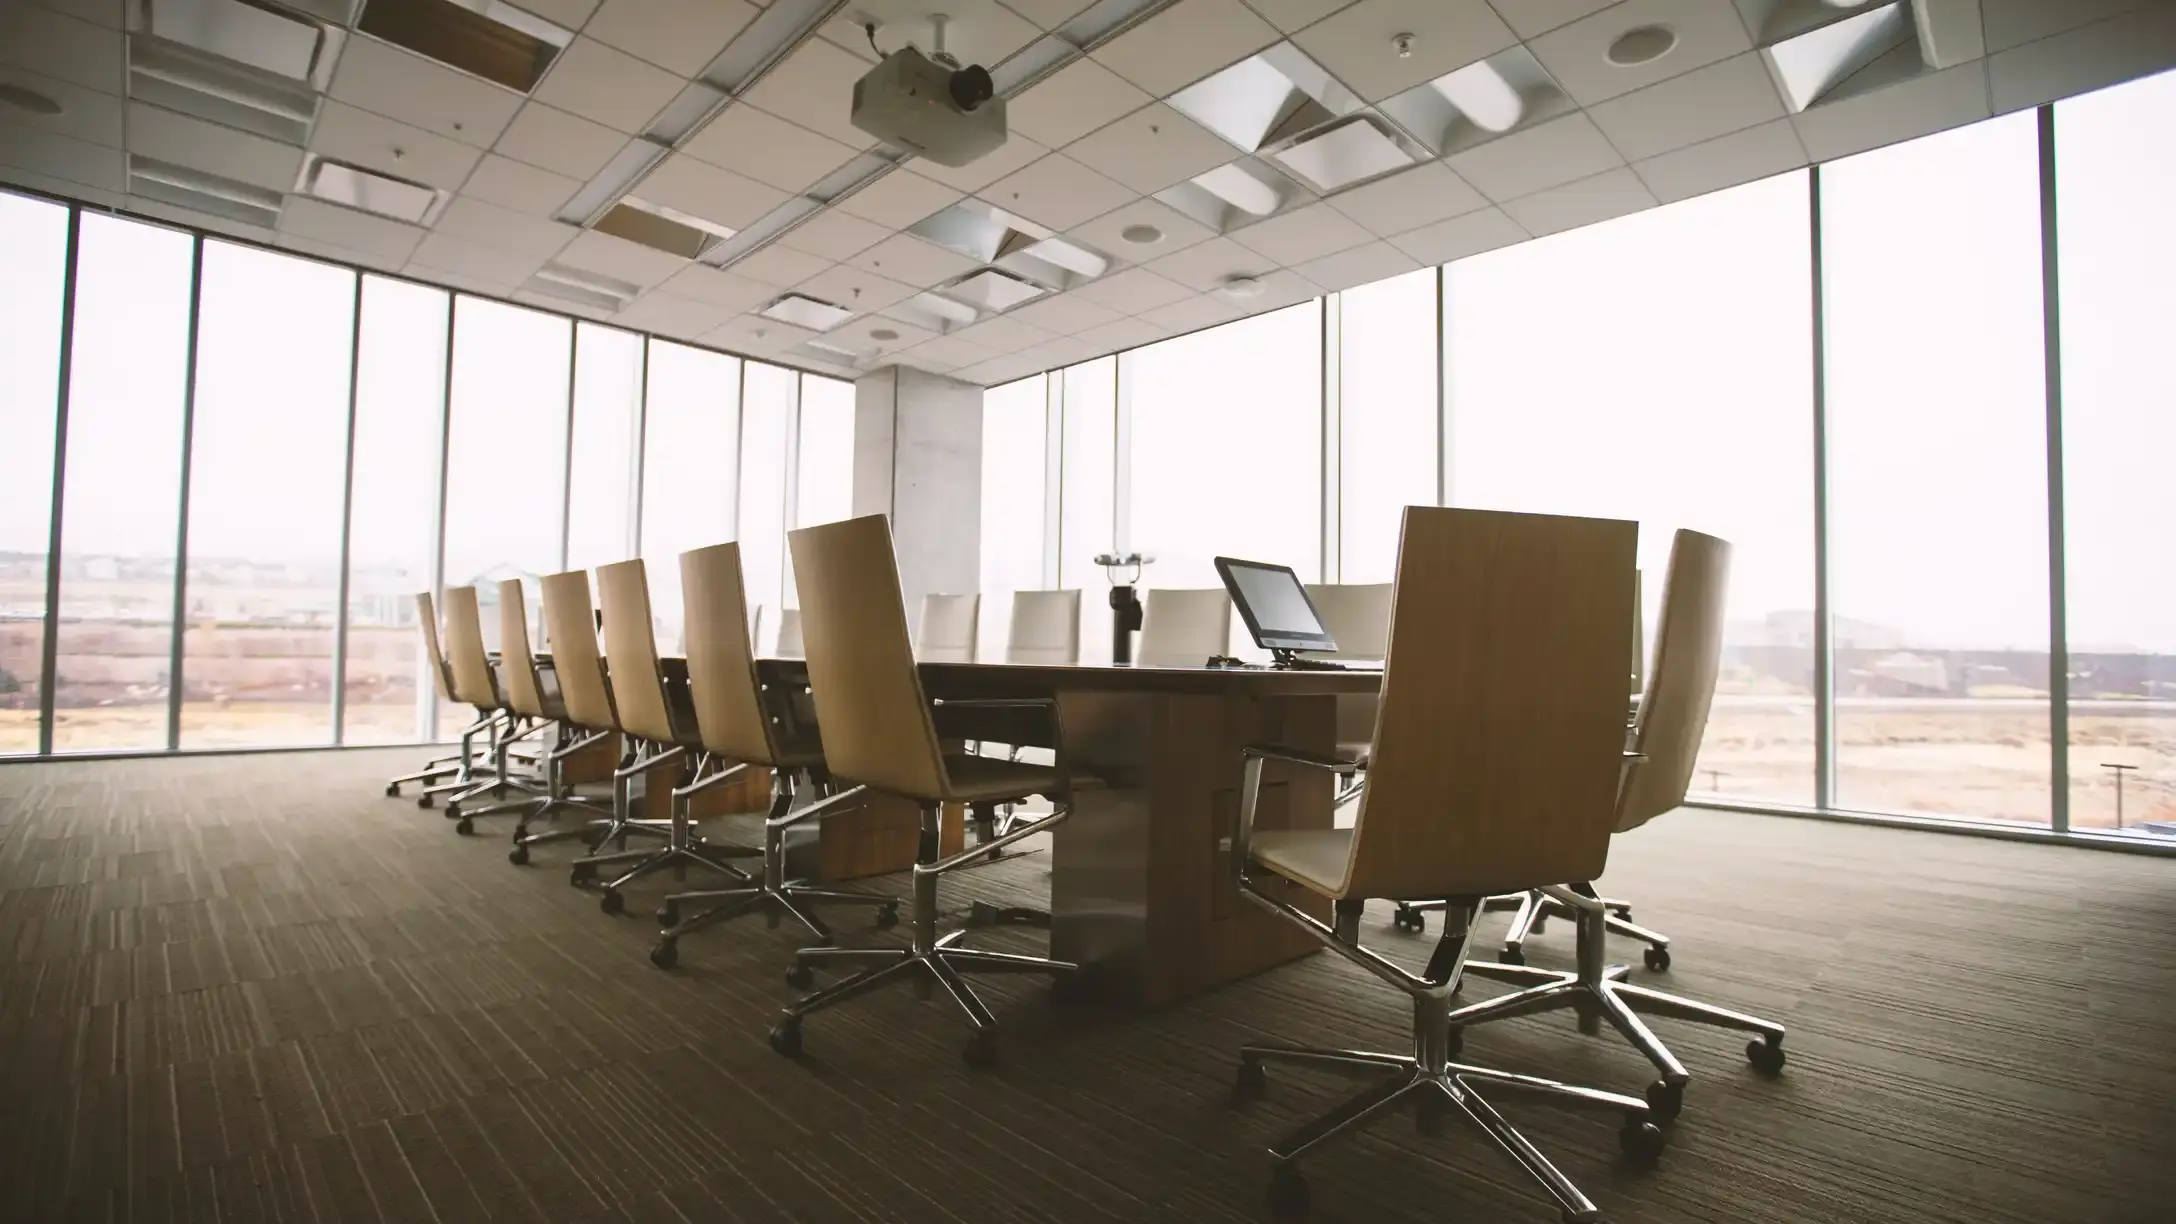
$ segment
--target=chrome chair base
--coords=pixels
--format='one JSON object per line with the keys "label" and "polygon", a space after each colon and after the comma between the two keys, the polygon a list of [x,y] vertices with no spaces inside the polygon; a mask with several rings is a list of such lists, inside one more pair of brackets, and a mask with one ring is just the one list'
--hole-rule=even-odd
{"label": "chrome chair base", "polygon": [[[1542,932],[1549,917],[1576,920],[1574,909],[1538,889],[1488,898],[1484,909],[1491,911],[1515,911],[1498,955],[1499,964],[1524,965],[1524,943],[1533,936]],[[1671,962],[1668,936],[1632,923],[1630,903],[1619,900],[1595,897],[1590,886],[1574,884],[1571,890],[1600,901],[1607,911],[1607,931],[1639,939],[1648,946],[1642,958],[1650,971],[1666,972]],[[1392,922],[1399,930],[1417,934],[1425,930],[1425,913],[1443,909],[1441,902],[1398,903]]]}
{"label": "chrome chair base", "polygon": [[1577,970],[1555,971],[1517,965],[1471,962],[1465,968],[1472,975],[1524,987],[1509,994],[1457,1009],[1447,1016],[1453,1031],[1512,1017],[1575,1008],[1582,1033],[1595,1034],[1605,1019],[1654,1065],[1661,1077],[1647,1088],[1646,1101],[1664,1121],[1675,1117],[1681,1109],[1688,1071],[1641,1018],[1641,1012],[1755,1034],[1746,1051],[1754,1068],[1772,1075],[1783,1070],[1785,1027],[1763,1019],[1626,982],[1623,967],[1601,963],[1609,914],[1606,901],[1557,888],[1545,890],[1579,924]]}
{"label": "chrome chair base", "polygon": [[[938,880],[943,874],[988,857],[993,851],[1055,826],[1066,818],[1070,806],[1061,801],[1052,815],[1016,824],[1012,831],[944,859],[934,859],[940,833],[938,806],[924,805],[922,819],[924,859],[913,868],[912,945],[905,948],[807,948],[800,950],[786,976],[790,985],[806,988],[818,968],[860,969],[854,975],[808,995],[783,1009],[769,1036],[773,1049],[789,1057],[801,1053],[803,1018],[888,985],[911,982],[924,997],[940,986],[970,1021],[973,1030],[964,1052],[970,1067],[994,1066],[997,1055],[995,1017],[964,977],[966,973],[1042,974],[1061,976],[1078,972],[1078,964],[1048,958],[957,947],[969,930],[963,928],[938,936],[936,930]],[[826,800],[819,807],[852,801],[868,788],[858,786]]]}
{"label": "chrome chair base", "polygon": [[[753,848],[709,843],[695,834],[688,804],[678,788],[668,798],[670,818],[662,821],[632,818],[631,780],[676,759],[685,758],[687,749],[675,746],[658,751],[637,752],[634,760],[614,773],[614,818],[594,845],[600,848],[607,840],[618,840],[621,848],[608,853],[594,853],[573,861],[569,882],[580,888],[594,884],[599,867],[624,867],[621,872],[601,885],[600,907],[608,916],[624,913],[625,901],[619,889],[639,878],[669,867],[682,879],[688,866],[703,866],[746,882],[754,878],[731,863],[730,859],[759,857],[762,852]],[[665,846],[652,850],[627,850],[624,843],[628,833],[661,831],[667,838]],[[735,776],[743,767],[735,767],[715,777]],[[697,774],[704,772],[708,759],[698,762]]]}

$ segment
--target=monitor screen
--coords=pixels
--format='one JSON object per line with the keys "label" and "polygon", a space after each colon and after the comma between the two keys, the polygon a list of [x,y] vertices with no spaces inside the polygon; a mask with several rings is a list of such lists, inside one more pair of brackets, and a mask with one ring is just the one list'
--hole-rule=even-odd
{"label": "monitor screen", "polygon": [[1219,557],[1214,563],[1256,644],[1265,649],[1334,651],[1337,645],[1319,617],[1297,575],[1290,567]]}

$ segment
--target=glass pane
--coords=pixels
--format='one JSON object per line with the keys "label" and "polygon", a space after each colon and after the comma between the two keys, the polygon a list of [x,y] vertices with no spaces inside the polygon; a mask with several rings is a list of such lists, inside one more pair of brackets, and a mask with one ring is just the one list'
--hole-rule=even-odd
{"label": "glass pane", "polygon": [[64,495],[54,740],[57,750],[137,749],[166,747],[174,569],[191,288],[192,239],[176,231],[86,212],[81,217]]}
{"label": "glass pane", "polygon": [[[498,643],[497,582],[521,577],[528,593],[538,591],[538,577],[560,568],[572,329],[566,319],[461,294],[455,304],[445,528],[445,584],[477,586],[484,640],[494,650]],[[465,726],[469,712],[449,708],[440,715],[441,730]],[[542,641],[540,602],[529,596],[532,641]]]}
{"label": "glass pane", "polygon": [[683,615],[678,582],[679,553],[734,538],[740,425],[741,360],[711,352],[652,339],[649,354],[643,461],[641,550],[650,582],[653,617],[660,622],[660,648],[671,652],[679,643]]}
{"label": "glass pane", "polygon": [[638,335],[585,322],[576,324],[576,354],[568,524],[567,568],[581,569],[626,559],[634,553],[633,518],[635,507],[642,384],[643,339]]}
{"label": "glass pane", "polygon": [[1011,591],[1043,588],[1046,490],[1046,430],[1048,422],[1048,375],[1038,375],[984,391],[981,466],[981,526],[979,584],[981,603],[979,636],[985,659],[1001,660],[1009,629]]}
{"label": "glass pane", "polygon": [[1436,313],[1436,270],[1425,268],[1341,294],[1340,350],[1341,426],[1340,473],[1341,542],[1338,581],[1346,583],[1388,582],[1394,577],[1401,516],[1406,504],[1435,505],[1438,479],[1437,434],[1438,323]]}
{"label": "glass pane", "polygon": [[215,240],[204,247],[192,439],[180,745],[185,748],[331,742],[332,660],[336,630],[355,273],[329,265]]}
{"label": "glass pane", "polygon": [[[1224,555],[1290,565],[1307,581],[1319,580],[1321,560],[1321,305],[1319,300],[1130,351],[1125,356],[1131,393],[1131,546],[1155,557],[1144,582],[1162,588],[1219,587],[1212,558]],[[1252,651],[1252,644],[1235,616],[1233,633]]]}
{"label": "glass pane", "polygon": [[[413,596],[431,588],[438,533],[438,505],[445,424],[446,354],[449,302],[447,293],[408,282],[365,275],[357,374],[350,537],[349,621],[343,741],[350,744],[415,742],[427,737],[434,686],[420,641]],[[449,735],[469,720],[465,715],[441,729]]]}
{"label": "glass pane", "polygon": [[0,266],[9,270],[0,281],[0,433],[16,456],[0,486],[0,755],[37,751],[60,336],[65,273],[68,209],[48,202],[0,192]]}
{"label": "glass pane", "polygon": [[[1082,588],[1082,661],[1107,663],[1111,657],[1111,616],[1106,597],[1107,584],[1104,570],[1093,563],[1094,556],[1110,552],[1114,546],[1116,357],[1107,357],[1063,370],[1063,417],[1059,588]],[[1156,573],[1144,575],[1144,585],[1156,581]]]}
{"label": "glass pane", "polygon": [[2065,482],[2065,548],[2070,688],[2070,823],[2079,828],[2138,828],[2176,836],[2176,556],[2166,544],[2176,516],[2176,484],[2167,476],[2168,458],[2176,452],[2176,363],[2167,344],[2176,331],[2176,236],[2167,223],[2168,200],[2176,197],[2176,155],[2165,135],[2176,126],[2176,72],[2056,104]]}
{"label": "glass pane", "polygon": [[745,367],[741,432],[738,538],[741,545],[744,581],[751,609],[766,607],[759,632],[767,636],[774,633],[777,611],[784,603],[787,445],[800,381],[797,372],[751,361]]}
{"label": "glass pane", "polygon": [[2029,111],[1839,161],[1822,169],[1835,660],[1838,806],[2042,823],[2048,819],[2049,760],[2045,430],[2036,117]]}
{"label": "glass pane", "polygon": [[1461,261],[1446,269],[1450,502],[1455,505],[1640,520],[1644,642],[1652,644],[1674,533],[1683,527],[1722,537],[1733,544],[1723,663],[1692,789],[1737,798],[1810,804],[1815,800],[1811,637],[1813,564],[1811,413],[1812,346],[1808,187],[1804,175],[1786,175]]}
{"label": "glass pane", "polygon": [[[855,408],[854,383],[803,373],[800,382],[799,427],[796,452],[795,505],[792,527],[810,526],[843,520],[852,516]],[[798,607],[790,549],[782,553],[783,587],[782,607]],[[776,616],[766,616],[769,625],[756,627],[775,636]]]}

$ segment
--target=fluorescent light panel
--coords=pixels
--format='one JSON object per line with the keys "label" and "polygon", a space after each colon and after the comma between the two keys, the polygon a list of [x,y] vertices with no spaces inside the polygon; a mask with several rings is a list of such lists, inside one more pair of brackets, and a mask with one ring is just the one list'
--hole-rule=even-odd
{"label": "fluorescent light panel", "polygon": [[270,228],[276,223],[284,202],[281,193],[200,170],[131,154],[129,161],[129,193],[244,223]]}
{"label": "fluorescent light panel", "polygon": [[1047,294],[1047,290],[1027,280],[993,269],[985,269],[969,275],[945,287],[943,295],[990,312],[1000,312]]}
{"label": "fluorescent light panel", "polygon": [[148,0],[145,6],[146,29],[155,36],[295,81],[312,82],[327,44],[326,30],[319,24],[241,0]]}
{"label": "fluorescent light panel", "polygon": [[1340,125],[1269,154],[1326,194],[1383,174],[1415,164],[1420,159],[1403,149],[1372,116],[1357,116]]}
{"label": "fluorescent light panel", "polygon": [[430,187],[312,155],[306,159],[298,189],[305,194],[340,205],[413,224],[426,225],[441,201],[441,193]]}
{"label": "fluorescent light panel", "polygon": [[599,219],[593,228],[688,260],[698,259],[718,244],[734,236],[735,230],[680,211],[628,195]]}
{"label": "fluorescent light panel", "polygon": [[243,65],[182,44],[133,36],[128,41],[130,78],[129,92],[132,99],[297,146],[305,144],[319,104],[313,86]]}
{"label": "fluorescent light panel", "polygon": [[786,294],[759,312],[763,317],[820,332],[829,330],[853,317],[854,312],[827,302],[798,294]]}
{"label": "fluorescent light panel", "polygon": [[355,29],[444,64],[526,94],[532,90],[573,36],[572,32],[500,0],[368,0]]}

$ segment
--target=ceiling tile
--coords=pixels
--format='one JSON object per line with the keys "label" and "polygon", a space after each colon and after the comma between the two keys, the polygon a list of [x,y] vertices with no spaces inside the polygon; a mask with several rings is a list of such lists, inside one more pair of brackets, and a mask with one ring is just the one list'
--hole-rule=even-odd
{"label": "ceiling tile", "polygon": [[46,76],[115,96],[124,93],[125,54],[120,30],[84,21],[20,1],[0,6],[0,62],[31,69]]}
{"label": "ceiling tile", "polygon": [[760,248],[732,263],[729,270],[738,275],[781,287],[793,286],[828,269],[836,262],[774,243]]}
{"label": "ceiling tile", "polygon": [[851,215],[898,230],[907,228],[960,199],[962,193],[905,169],[895,169],[833,205]]}
{"label": "ceiling tile", "polygon": [[[1148,271],[1196,292],[1212,291],[1232,276],[1264,276],[1278,266],[1275,260],[1240,245],[1228,237],[1218,237],[1157,260],[1147,265]],[[1368,236],[1363,232],[1360,239],[1365,240]]]}
{"label": "ceiling tile", "polygon": [[533,93],[535,99],[632,135],[642,132],[656,114],[679,93],[686,82],[668,72],[590,38],[579,37],[560,54]]}
{"label": "ceiling tile", "polygon": [[126,155],[118,149],[77,140],[0,117],[0,164],[73,184],[118,193],[126,190]]}
{"label": "ceiling tile", "polygon": [[844,261],[883,240],[893,232],[887,228],[834,209],[823,209],[811,215],[799,224],[779,236],[776,241],[795,250],[822,257],[831,263]]}
{"label": "ceiling tile", "polygon": [[534,216],[551,216],[581,185],[580,181],[493,153],[485,155],[461,189],[463,194]]}
{"label": "ceiling tile", "polygon": [[1002,354],[991,349],[960,337],[956,332],[927,340],[911,348],[907,353],[949,369],[989,360]]}
{"label": "ceiling tile", "polygon": [[1327,198],[1328,205],[1379,236],[1388,236],[1487,206],[1488,200],[1442,163],[1430,162]]}
{"label": "ceiling tile", "polygon": [[737,311],[711,303],[677,296],[660,290],[652,290],[613,316],[613,322],[628,328],[686,339],[703,336],[736,315]]}
{"label": "ceiling tile", "polygon": [[850,124],[850,101],[854,82],[866,72],[867,64],[824,40],[810,39],[764,77],[745,96],[748,102],[772,114],[860,150],[874,145],[875,139]]}
{"label": "ceiling tile", "polygon": [[348,38],[329,92],[333,98],[479,148],[492,148],[524,101],[519,94],[371,38],[360,36]]}
{"label": "ceiling tile", "polygon": [[449,191],[462,189],[483,155],[478,148],[329,99],[324,104],[309,137],[309,148],[324,157]]}
{"label": "ceiling tile", "polygon": [[996,0],[858,0],[822,26],[820,35],[872,66],[880,56],[872,47],[863,24],[873,21],[878,25],[875,41],[886,55],[909,43],[925,50],[933,46],[932,12],[943,12],[951,18],[945,41],[946,50],[963,64],[995,65],[1035,39],[1044,29]]}
{"label": "ceiling tile", "polygon": [[1782,101],[1759,53],[1746,53],[1593,106],[1587,113],[1624,158],[1636,161],[1705,141],[1756,124],[1786,116]]}
{"label": "ceiling tile", "polygon": [[[400,271],[405,263],[404,259],[380,253],[359,250],[336,243],[290,233],[277,233],[273,241],[281,249],[320,259],[394,272]],[[442,275],[441,279],[450,284],[468,279]]]}
{"label": "ceiling tile", "polygon": [[470,238],[441,231],[427,236],[415,249],[409,261],[409,269],[426,268],[431,273],[448,273],[493,286],[502,292],[523,283],[548,260],[549,254],[532,254],[479,243]]}
{"label": "ceiling tile", "polygon": [[1137,315],[1190,296],[1190,289],[1144,268],[1134,268],[1106,275],[1072,292],[1079,297],[1129,315]]}
{"label": "ceiling tile", "polygon": [[1243,246],[1287,267],[1365,243],[1375,236],[1350,218],[1321,202],[1274,216],[1235,232],[1229,236]]}
{"label": "ceiling tile", "polygon": [[1445,264],[1470,255],[1524,241],[1530,236],[1501,210],[1489,208],[1431,225],[1391,239],[1390,243],[1424,265]]}
{"label": "ceiling tile", "polygon": [[583,34],[684,77],[696,77],[759,10],[742,0],[606,0],[582,30]]}
{"label": "ceiling tile", "polygon": [[598,0],[522,0],[521,7],[568,30],[580,30],[598,7]]}
{"label": "ceiling tile", "polygon": [[[1362,0],[1294,36],[1294,42],[1351,89],[1370,101],[1377,101],[1449,73],[1513,45],[1515,36],[1484,0]],[[1409,54],[1400,54],[1392,40],[1403,32],[1413,36]]]}
{"label": "ceiling tile", "polygon": [[1018,14],[1043,30],[1054,30],[1088,6],[1091,0],[1004,0],[1005,7]]}
{"label": "ceiling tile", "polygon": [[1066,147],[1065,154],[1141,194],[1151,194],[1238,158],[1240,151],[1160,101],[1136,111]]}
{"label": "ceiling tile", "polygon": [[1341,291],[1416,270],[1422,265],[1386,242],[1374,242],[1297,265],[1292,270],[1326,291]]}
{"label": "ceiling tile", "polygon": [[1091,59],[1083,58],[1071,63],[1007,102],[1007,119],[1010,130],[1025,134],[1046,147],[1059,148],[1153,101],[1149,95]]}
{"label": "ceiling tile", "polygon": [[[1213,231],[1157,200],[1144,198],[1121,207],[1067,231],[1067,236],[1122,263],[1138,263],[1167,255],[1215,236]],[[1149,244],[1136,244],[1122,237],[1125,229],[1141,225],[1149,226],[1161,232],[1162,238]]]}
{"label": "ceiling tile", "polygon": [[971,343],[1001,354],[1010,354],[1054,338],[1051,333],[1007,316],[1001,316],[985,320],[950,334]]}
{"label": "ceiling tile", "polygon": [[777,288],[745,277],[699,264],[692,264],[659,283],[658,289],[678,297],[691,299],[722,307],[735,314],[746,312],[770,301],[776,296]]}
{"label": "ceiling tile", "polygon": [[834,266],[794,287],[796,291],[839,305],[860,314],[878,311],[916,293],[915,288],[857,268],[842,264]]}
{"label": "ceiling tile", "polygon": [[1167,330],[1140,318],[1121,318],[1112,322],[1089,329],[1079,334],[1080,339],[1106,352],[1116,351],[1144,346],[1164,338],[1169,334]]}
{"label": "ceiling tile", "polygon": [[144,216],[202,230],[210,234],[237,237],[256,242],[276,243],[278,239],[276,232],[268,228],[238,222],[228,218],[133,195],[128,202],[129,209]]}
{"label": "ceiling tile", "polygon": [[554,262],[588,270],[635,285],[646,287],[653,286],[687,266],[690,261],[606,233],[585,231],[557,255]]}
{"label": "ceiling tile", "polygon": [[1619,0],[1490,0],[1491,5],[1521,39],[1529,39],[1607,7]]}
{"label": "ceiling tile", "polygon": [[1119,312],[1081,296],[1077,292],[1053,296],[1018,307],[1007,313],[1009,317],[1062,336],[1079,334],[1091,328],[1115,321],[1122,317]]}
{"label": "ceiling tile", "polygon": [[970,271],[979,266],[975,261],[911,235],[902,233],[893,236],[844,261],[849,265],[919,288],[926,288]]}
{"label": "ceiling tile", "polygon": [[1249,7],[1281,30],[1288,33],[1299,31],[1339,10],[1349,6],[1354,0],[1245,0]]}
{"label": "ceiling tile", "polygon": [[563,315],[577,316],[599,322],[610,322],[611,312],[587,304],[547,292],[524,289],[520,289],[509,295],[514,302]]}
{"label": "ceiling tile", "polygon": [[747,226],[786,201],[786,195],[778,190],[681,153],[671,154],[635,186],[631,194],[650,203],[663,205],[736,230]]}
{"label": "ceiling tile", "polygon": [[855,149],[790,123],[752,106],[730,105],[683,144],[683,151],[706,162],[728,169],[785,191],[800,191],[854,157]]}
{"label": "ceiling tile", "polygon": [[1245,312],[1228,299],[1216,294],[1200,294],[1146,313],[1140,317],[1148,322],[1175,334],[1201,329],[1240,318]]}
{"label": "ceiling tile", "polygon": [[307,197],[289,196],[277,226],[281,233],[333,244],[370,255],[376,259],[402,261],[408,259],[425,236],[425,230],[392,220],[344,208]]}
{"label": "ceiling tile", "polygon": [[1135,193],[1062,154],[1050,154],[978,193],[983,200],[1054,230],[1066,230],[1137,198]]}
{"label": "ceiling tile", "polygon": [[[1753,46],[1744,22],[1731,0],[1628,0],[1534,39],[1528,47],[1566,93],[1584,107],[1750,50]],[[1676,42],[1668,52],[1644,64],[1621,66],[1610,62],[1606,51],[1617,38],[1635,28],[1661,25],[1676,33]]]}
{"label": "ceiling tile", "polygon": [[[939,337],[934,331],[882,315],[865,315],[842,324],[825,335],[827,339],[842,342],[843,346],[859,351],[874,350],[885,353],[893,353],[914,347]],[[887,333],[879,337],[878,332]]]}
{"label": "ceiling tile", "polygon": [[1633,164],[1635,170],[1661,203],[1669,203],[1803,167],[1809,160],[1793,126],[1786,120],[1777,120]]}
{"label": "ceiling tile", "polygon": [[1280,33],[1237,0],[1180,0],[1091,52],[1095,60],[1155,97],[1168,95],[1277,41]]}
{"label": "ceiling tile", "polygon": [[25,87],[42,94],[63,107],[59,115],[43,115],[17,108],[3,112],[10,121],[56,136],[116,148],[123,147],[124,103],[120,97],[22,68],[0,64],[0,82]]}
{"label": "ceiling tile", "polygon": [[2164,70],[2176,62],[2176,4],[2163,3],[1998,53],[1986,60],[1994,111],[2003,114]]}
{"label": "ceiling tile", "polygon": [[2059,4],[2045,0],[1979,0],[1986,53],[1992,54],[2096,22],[2140,7],[2142,0],[2062,0]]}
{"label": "ceiling tile", "polygon": [[583,181],[597,174],[629,140],[625,135],[581,117],[534,102],[524,105],[495,145],[500,154]]}
{"label": "ceiling tile", "polygon": [[1886,88],[1814,106],[1792,120],[1811,159],[1820,163],[1986,118],[1991,114],[1987,87],[1986,60],[1976,60],[1948,69],[1919,76]]}
{"label": "ceiling tile", "polygon": [[702,337],[703,343],[740,352],[758,353],[773,355],[820,334],[810,330],[792,326],[749,313],[727,321]]}
{"label": "ceiling tile", "polygon": [[256,135],[210,123],[134,101],[127,108],[127,151],[281,192],[291,189],[299,175],[302,150]]}
{"label": "ceiling tile", "polygon": [[1050,150],[1014,130],[999,148],[964,167],[946,167],[924,158],[913,159],[908,164],[917,173],[967,193],[977,192],[991,183],[1026,166]]}
{"label": "ceiling tile", "polygon": [[1033,359],[1011,354],[971,366],[961,367],[952,372],[951,377],[989,387],[1000,385],[1043,372],[1044,368],[1035,364]]}
{"label": "ceiling tile", "polygon": [[1498,203],[1623,165],[1623,159],[1584,114],[1574,113],[1511,134],[1450,156],[1446,161],[1459,176]]}
{"label": "ceiling tile", "polygon": [[472,197],[460,196],[450,202],[434,228],[437,233],[484,245],[537,256],[540,262],[553,256],[580,235],[580,229],[557,221],[519,213]]}
{"label": "ceiling tile", "polygon": [[1015,356],[1044,369],[1054,369],[1087,361],[1103,355],[1103,350],[1088,342],[1073,337],[1061,336],[1018,351]]}
{"label": "ceiling tile", "polygon": [[1536,237],[1584,226],[1653,206],[1657,202],[1637,175],[1628,167],[1620,167],[1589,178],[1547,190],[1503,205],[1503,211]]}
{"label": "ceiling tile", "polygon": [[126,29],[124,0],[39,0],[44,7],[80,20],[112,29]]}

